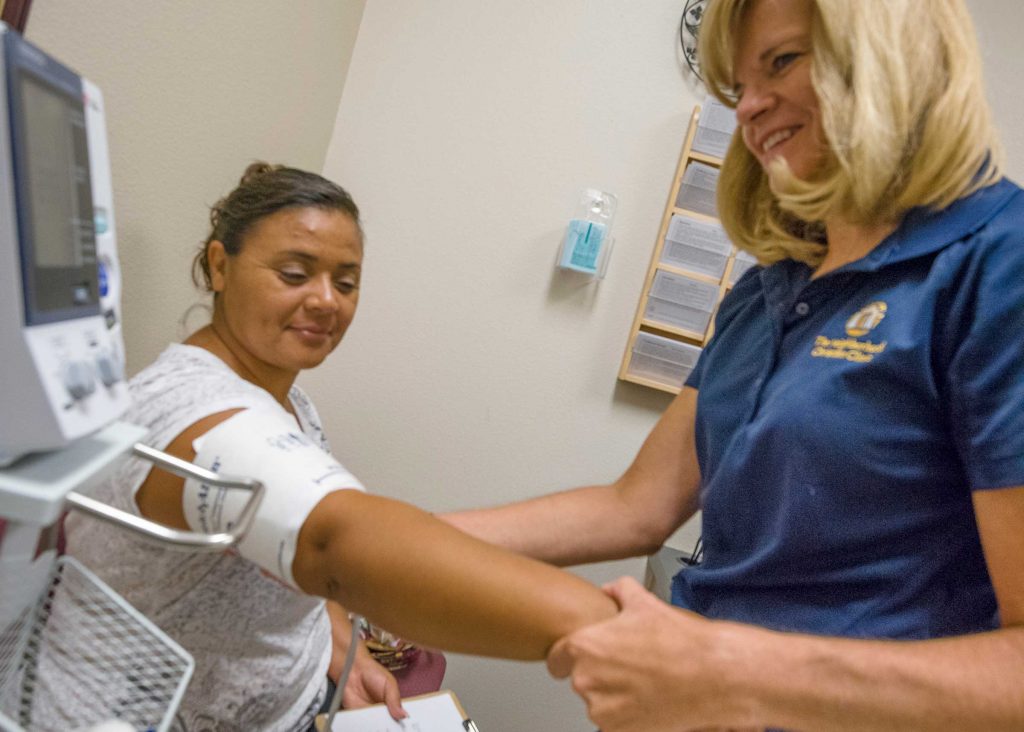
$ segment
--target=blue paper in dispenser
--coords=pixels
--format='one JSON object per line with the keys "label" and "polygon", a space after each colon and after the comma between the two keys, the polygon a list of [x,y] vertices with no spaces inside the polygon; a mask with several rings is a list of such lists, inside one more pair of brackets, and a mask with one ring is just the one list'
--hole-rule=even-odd
{"label": "blue paper in dispenser", "polygon": [[617,202],[615,196],[596,189],[585,189],[581,193],[573,216],[570,220],[562,244],[558,260],[558,267],[583,273],[600,279],[604,274],[612,241],[609,234]]}
{"label": "blue paper in dispenser", "polygon": [[606,229],[602,223],[577,219],[571,219],[566,234],[566,240],[562,249],[560,267],[573,269],[591,274],[596,274],[598,270],[599,258],[605,237]]}

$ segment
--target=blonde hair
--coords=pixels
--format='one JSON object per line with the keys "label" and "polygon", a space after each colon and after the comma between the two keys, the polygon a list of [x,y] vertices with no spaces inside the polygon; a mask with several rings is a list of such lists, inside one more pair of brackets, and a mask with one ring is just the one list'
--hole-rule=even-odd
{"label": "blonde hair", "polygon": [[[737,246],[752,253],[765,265],[788,257],[816,265],[825,253],[823,220],[834,215],[854,224],[895,223],[913,207],[941,208],[1001,178],[1002,151],[984,94],[980,57],[972,23],[962,0],[813,0],[811,79],[819,101],[822,126],[830,149],[828,158],[810,180],[797,180],[783,160],[773,164],[773,182],[747,149],[738,129],[724,160],[718,185],[718,208],[723,227]],[[724,103],[735,108],[733,63],[741,23],[752,0],[711,0],[700,30],[700,61],[708,89]]]}

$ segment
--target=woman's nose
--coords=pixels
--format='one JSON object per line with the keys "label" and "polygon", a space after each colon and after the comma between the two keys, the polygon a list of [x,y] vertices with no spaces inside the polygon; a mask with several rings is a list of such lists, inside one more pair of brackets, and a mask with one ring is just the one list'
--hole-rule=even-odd
{"label": "woman's nose", "polygon": [[766,89],[760,85],[752,85],[743,89],[736,107],[736,114],[737,122],[741,125],[746,125],[756,120],[759,115],[770,108],[774,102],[774,96]]}
{"label": "woman's nose", "polygon": [[311,281],[312,287],[307,296],[306,303],[309,308],[319,310],[333,310],[337,309],[339,304],[337,291],[332,278],[328,276],[313,278]]}

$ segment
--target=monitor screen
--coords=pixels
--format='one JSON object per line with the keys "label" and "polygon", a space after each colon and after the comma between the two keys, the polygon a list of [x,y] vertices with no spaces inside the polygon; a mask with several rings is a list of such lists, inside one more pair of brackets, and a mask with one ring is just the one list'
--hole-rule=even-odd
{"label": "monitor screen", "polygon": [[17,77],[17,108],[20,118],[13,142],[22,149],[14,155],[18,161],[17,183],[20,233],[25,262],[32,270],[26,280],[28,322],[42,322],[85,314],[98,308],[98,284],[95,234],[84,109],[81,96],[73,96],[64,89],[23,70]]}
{"label": "monitor screen", "polygon": [[81,264],[82,244],[80,230],[81,212],[78,177],[73,135],[74,128],[81,125],[82,110],[75,111],[67,100],[28,76],[22,76],[22,96],[28,131],[27,140],[28,186],[35,254],[35,264],[41,268],[72,267]]}

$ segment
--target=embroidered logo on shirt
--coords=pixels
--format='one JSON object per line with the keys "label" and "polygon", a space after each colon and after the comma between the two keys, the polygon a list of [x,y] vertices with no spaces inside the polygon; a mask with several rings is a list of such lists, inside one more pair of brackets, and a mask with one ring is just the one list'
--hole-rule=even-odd
{"label": "embroidered logo on shirt", "polygon": [[883,352],[887,345],[887,341],[876,343],[869,340],[858,340],[877,326],[884,319],[887,309],[887,303],[880,301],[875,301],[861,309],[846,321],[845,330],[848,338],[832,338],[822,335],[817,336],[811,352],[811,357],[843,360],[858,363],[868,363],[878,354]]}
{"label": "embroidered logo on shirt", "polygon": [[846,323],[845,328],[847,335],[854,337],[859,337],[864,335],[874,328],[884,319],[887,309],[887,303],[880,301],[875,301],[860,310],[851,317]]}

